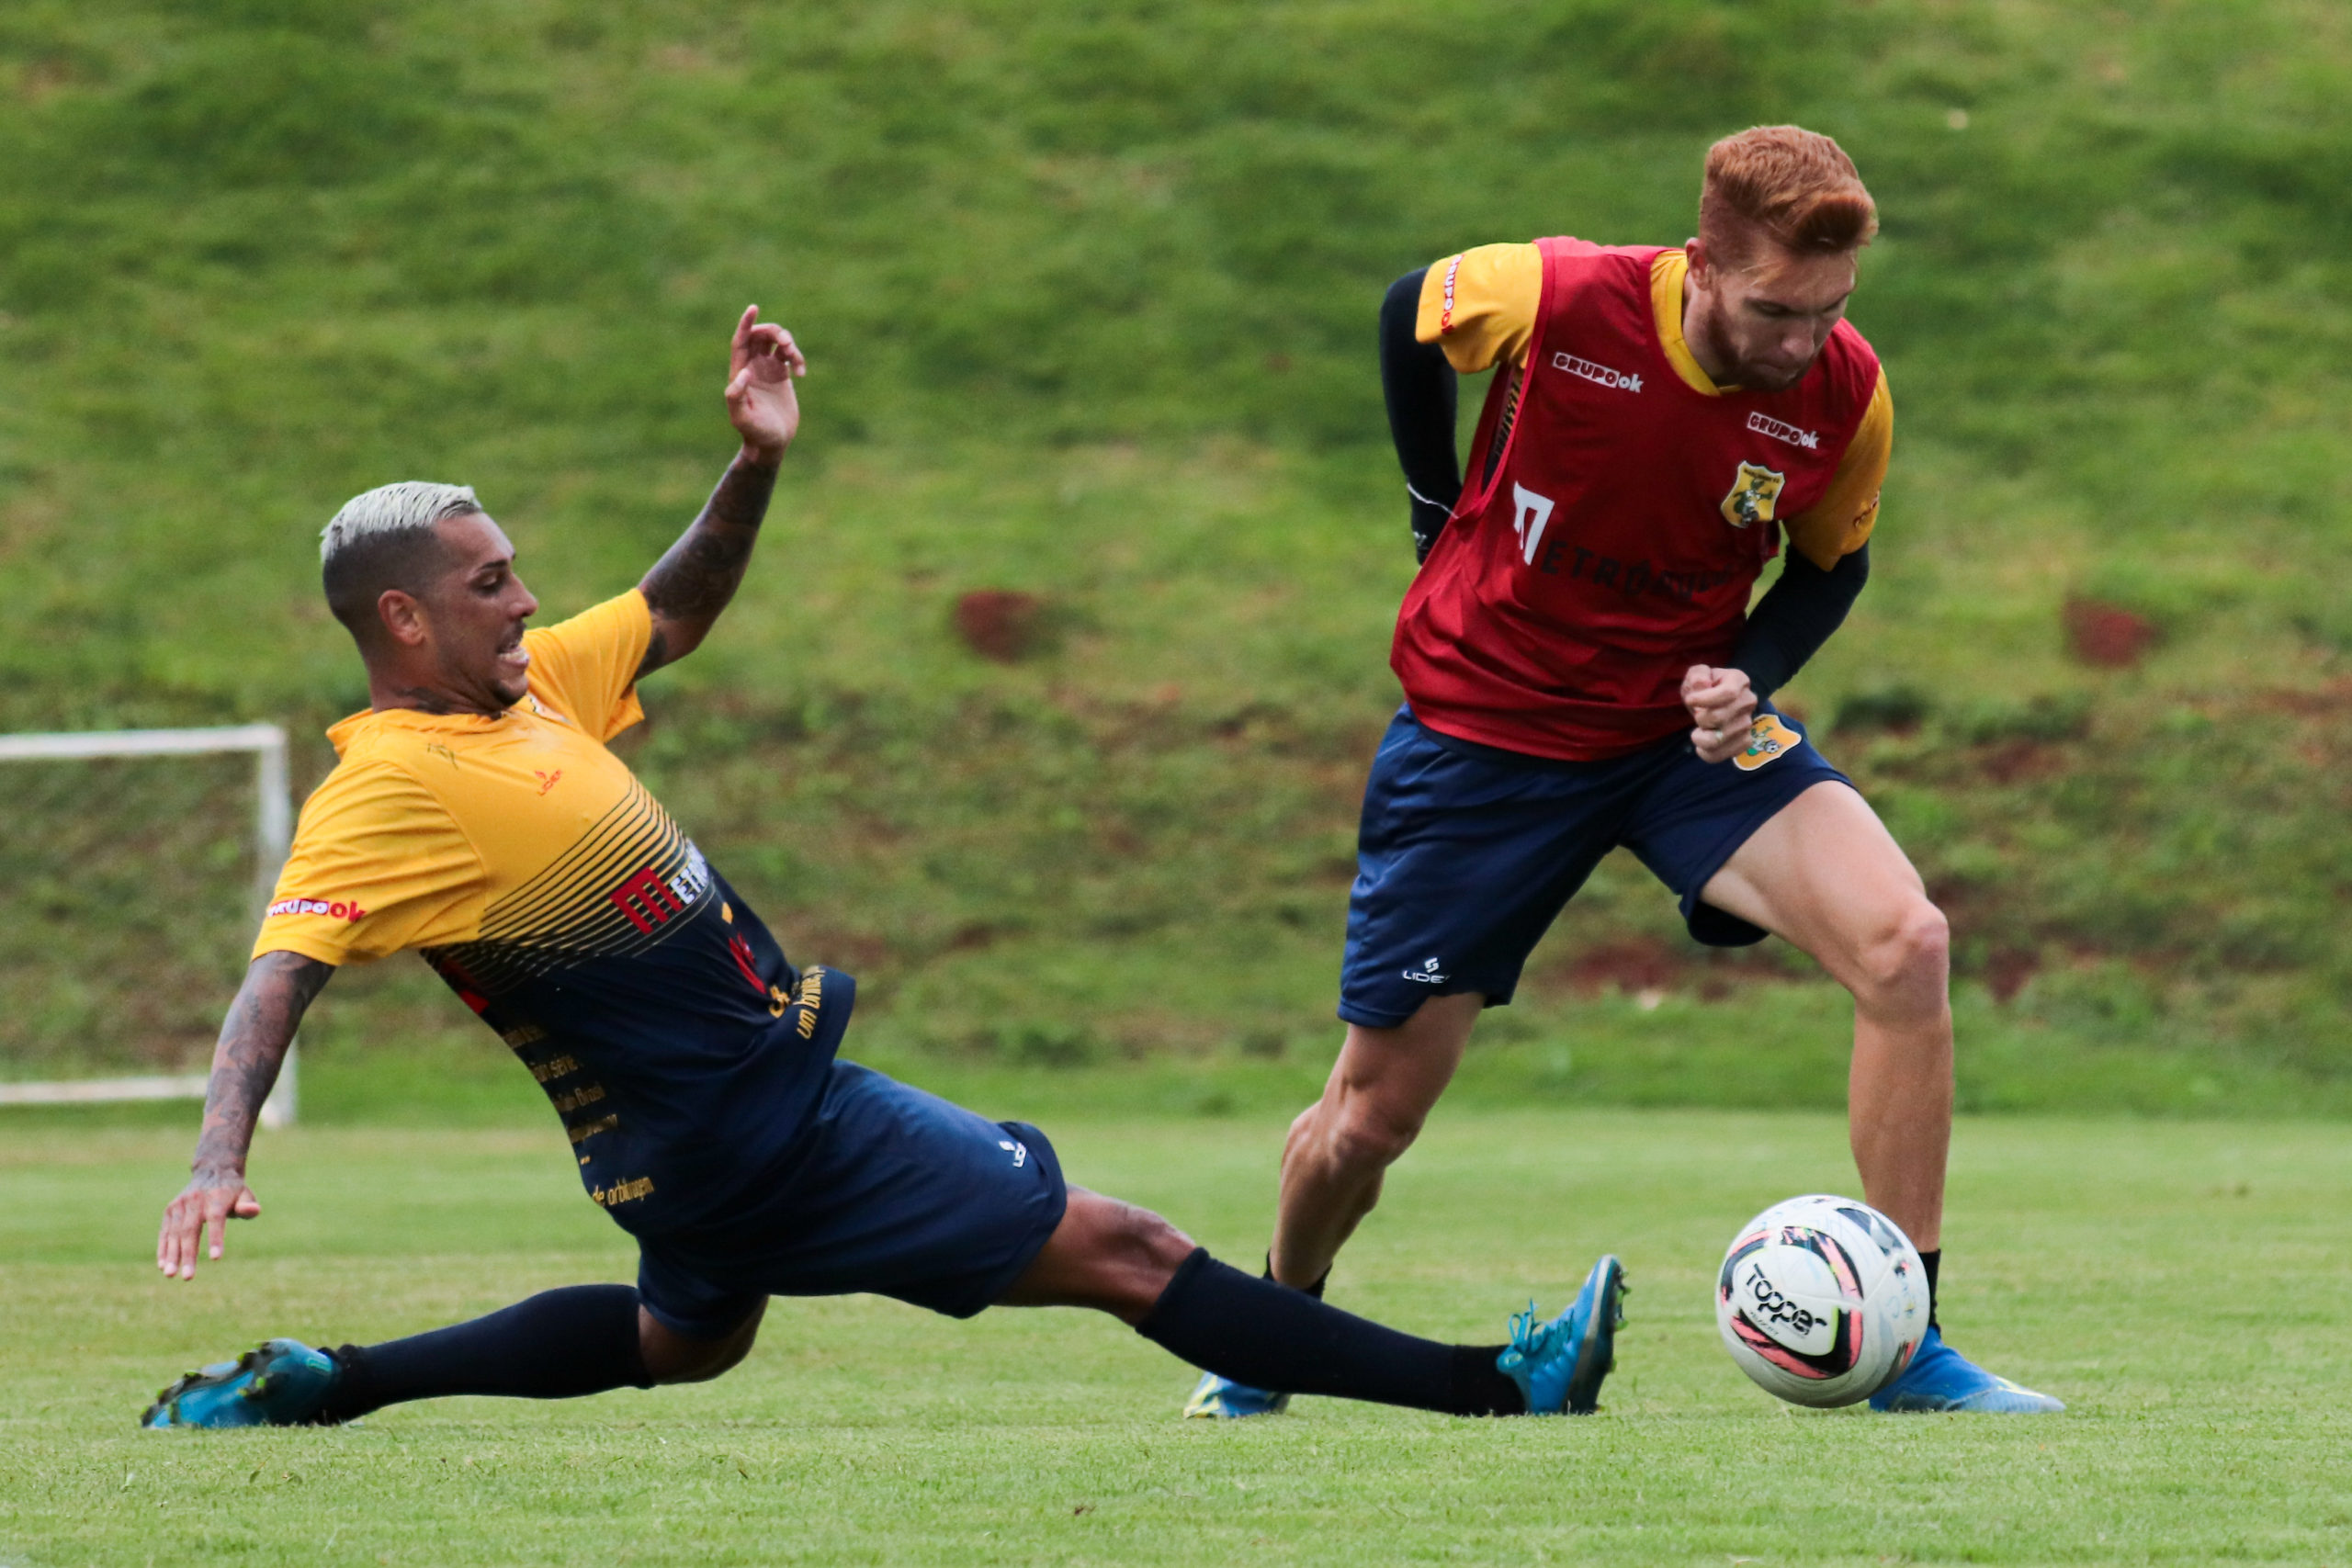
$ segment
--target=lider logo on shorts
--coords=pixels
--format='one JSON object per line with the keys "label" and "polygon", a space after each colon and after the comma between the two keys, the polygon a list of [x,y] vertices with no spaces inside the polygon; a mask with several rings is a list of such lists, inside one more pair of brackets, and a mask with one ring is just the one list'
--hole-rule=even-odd
{"label": "lider logo on shorts", "polygon": [[295,897],[274,901],[268,908],[266,913],[269,917],[294,915],[322,915],[334,919],[356,922],[365,918],[368,912],[356,901],[326,900]]}
{"label": "lider logo on shorts", "polygon": [[1746,528],[1757,523],[1770,523],[1774,520],[1776,500],[1787,482],[1784,474],[1760,465],[1743,461],[1738,466],[1733,486],[1718,507],[1725,521],[1736,528]]}
{"label": "lider logo on shorts", "polygon": [[1442,984],[1450,979],[1450,976],[1441,972],[1441,958],[1431,955],[1426,960],[1422,968],[1419,970],[1407,969],[1401,972],[1403,977],[1408,980],[1427,984]]}
{"label": "lider logo on shorts", "polygon": [[1733,759],[1737,768],[1744,772],[1753,772],[1764,766],[1780,755],[1804,743],[1803,735],[1781,723],[1778,716],[1770,714],[1759,714],[1752,721],[1749,745]]}

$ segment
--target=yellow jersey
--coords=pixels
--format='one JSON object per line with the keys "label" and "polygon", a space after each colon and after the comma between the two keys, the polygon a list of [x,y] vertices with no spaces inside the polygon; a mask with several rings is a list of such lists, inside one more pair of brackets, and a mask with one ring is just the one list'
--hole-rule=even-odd
{"label": "yellow jersey", "polygon": [[814,1108],[854,998],[848,976],[795,969],[755,915],[605,742],[643,716],[632,684],[651,635],[646,601],[634,590],[558,626],[526,632],[528,694],[498,716],[381,710],[354,715],[329,729],[341,760],[303,807],[294,845],[254,946],[345,965],[415,949],[526,1063],[562,1116],[591,1195],[632,1231],[685,1226],[763,1177]]}

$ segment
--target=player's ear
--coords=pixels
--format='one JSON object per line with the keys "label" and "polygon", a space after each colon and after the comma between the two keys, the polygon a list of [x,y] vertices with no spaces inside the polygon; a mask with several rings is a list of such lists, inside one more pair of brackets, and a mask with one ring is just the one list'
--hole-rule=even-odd
{"label": "player's ear", "polygon": [[379,595],[377,604],[378,615],[392,644],[406,647],[420,647],[427,640],[428,633],[424,607],[416,597],[400,589],[387,589]]}

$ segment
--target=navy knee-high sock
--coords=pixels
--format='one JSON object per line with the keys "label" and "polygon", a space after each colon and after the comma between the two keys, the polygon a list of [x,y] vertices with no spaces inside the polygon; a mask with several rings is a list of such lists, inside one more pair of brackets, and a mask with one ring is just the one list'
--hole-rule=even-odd
{"label": "navy knee-high sock", "polygon": [[390,1404],[427,1398],[466,1394],[548,1399],[576,1397],[625,1386],[651,1387],[639,1348],[639,1294],[633,1287],[609,1284],[576,1286],[548,1291],[480,1318],[413,1337],[366,1347],[345,1345],[330,1352],[342,1371],[319,1418],[329,1423],[346,1421]]}
{"label": "navy knee-high sock", "polygon": [[1186,1361],[1245,1385],[1268,1390],[1363,1400],[1465,1416],[1524,1414],[1524,1400],[1517,1385],[1495,1366],[1503,1346],[1454,1346],[1408,1336],[1332,1307],[1304,1292],[1232,1269],[1197,1248],[1181,1265],[1137,1331]]}

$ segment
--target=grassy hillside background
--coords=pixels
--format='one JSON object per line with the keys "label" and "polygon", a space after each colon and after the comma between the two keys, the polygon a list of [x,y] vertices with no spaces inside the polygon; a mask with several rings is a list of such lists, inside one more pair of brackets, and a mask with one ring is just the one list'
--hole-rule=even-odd
{"label": "grassy hillside background", "polygon": [[[859,1049],[944,1082],[1145,1063],[1087,1083],[1208,1108],[1302,1094],[1323,1070],[1361,774],[1395,695],[1385,644],[1412,560],[1380,414],[1370,327],[1386,281],[1462,244],[1564,231],[1623,243],[1683,238],[1705,144],[1745,124],[1793,118],[1841,138],[1883,206],[1853,314],[1890,366],[1899,435],[1871,586],[1850,624],[1788,696],[1884,812],[1957,921],[1966,1106],[2352,1111],[2352,733],[2344,385],[2352,343],[2352,15],[2324,4],[795,4],[27,0],[0,14],[0,729],[283,719],[302,734],[300,783],[326,770],[322,725],[364,702],[356,658],[317,599],[313,536],[346,495],[401,476],[471,482],[516,539],[550,617],[627,586],[691,514],[729,449],[718,394],[726,327],[753,299],[805,341],[808,418],[752,581],[714,644],[652,686],[633,762],[801,955],[861,974]],[[93,1032],[121,1057],[200,1058],[240,960],[233,800],[237,773],[12,774],[0,873],[25,920],[6,941],[5,1069],[29,1072]],[[1466,1068],[1472,1091],[1522,1100],[1842,1101],[1845,1005],[1797,954],[1701,953],[1641,869],[1620,856],[1556,930]],[[415,965],[345,977],[310,1032],[314,1103],[348,1112],[443,1104],[511,1068]],[[1000,663],[958,636],[954,607],[978,589],[1038,596],[1033,646]],[[2131,616],[2112,665],[2069,651],[2074,624]]]}

